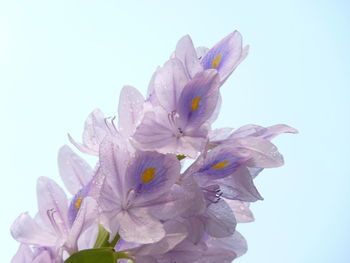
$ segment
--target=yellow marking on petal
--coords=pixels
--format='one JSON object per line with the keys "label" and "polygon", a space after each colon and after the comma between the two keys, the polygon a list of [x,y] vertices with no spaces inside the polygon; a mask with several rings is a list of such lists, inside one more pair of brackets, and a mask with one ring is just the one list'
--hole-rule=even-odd
{"label": "yellow marking on petal", "polygon": [[147,183],[152,181],[155,177],[156,168],[146,168],[148,169],[144,170],[141,176],[141,179],[142,183]]}
{"label": "yellow marking on petal", "polygon": [[227,161],[222,161],[224,162],[220,162],[210,168],[213,169],[217,170],[222,169],[228,164],[230,163]]}
{"label": "yellow marking on petal", "polygon": [[199,96],[195,97],[193,100],[192,98],[191,107],[191,111],[196,111],[198,109],[199,103],[201,99],[201,98],[202,97]]}
{"label": "yellow marking on petal", "polygon": [[83,197],[79,197],[75,202],[75,211],[78,212],[82,202]]}
{"label": "yellow marking on petal", "polygon": [[218,66],[221,60],[221,54],[217,54],[214,58],[212,62],[212,68],[216,69]]}

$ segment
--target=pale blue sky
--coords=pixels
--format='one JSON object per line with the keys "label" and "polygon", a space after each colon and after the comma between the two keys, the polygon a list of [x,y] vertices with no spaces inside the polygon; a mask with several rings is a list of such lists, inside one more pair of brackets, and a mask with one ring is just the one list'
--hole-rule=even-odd
{"label": "pale blue sky", "polygon": [[265,200],[251,206],[257,221],[237,227],[248,240],[249,250],[237,263],[266,262],[270,263],[349,262],[350,224],[350,174],[348,166],[350,159],[349,89],[350,85],[350,5],[348,1],[303,0],[229,1],[74,1],[37,1],[0,0],[0,92],[1,144],[0,151],[2,187],[0,194],[2,212],[0,228],[1,262],[8,262],[18,247],[9,234],[9,227],[18,214],[28,210],[33,215],[36,210],[35,184],[37,176],[47,176],[59,180],[56,159],[58,148],[67,142],[67,131],[79,139],[85,118],[94,108],[99,107],[108,115],[116,114],[119,90],[126,84],[133,85],[145,93],[150,78],[155,68],[167,59],[181,36],[190,33],[196,45],[210,46],[235,29],[239,30],[251,48],[249,56],[222,88],[223,104],[221,114],[215,125],[237,127],[249,123],[264,125],[286,123],[300,130],[300,135],[285,135],[275,140],[286,161],[285,167],[264,171],[255,182]]}

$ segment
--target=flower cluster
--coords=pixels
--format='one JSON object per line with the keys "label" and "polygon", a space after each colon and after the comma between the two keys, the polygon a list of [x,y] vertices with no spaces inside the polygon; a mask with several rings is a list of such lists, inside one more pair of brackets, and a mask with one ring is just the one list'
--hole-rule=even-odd
{"label": "flower cluster", "polygon": [[97,164],[93,168],[66,145],[59,150],[58,161],[60,175],[72,198],[68,198],[59,185],[47,177],[39,177],[37,184],[38,212],[34,219],[27,213],[23,213],[16,219],[11,228],[12,236],[21,244],[11,263],[50,263],[99,262],[103,263],[118,262],[157,263],[228,263],[245,253],[247,249],[246,241],[236,230],[237,223],[254,221],[248,204],[262,199],[252,180],[264,169],[281,166],[284,159],[270,140],[282,133],[297,133],[295,129],[283,124],[266,127],[247,125],[235,130],[230,128],[211,129],[211,125],[218,115],[221,102],[220,87],[248,54],[248,46],[243,47],[241,33],[234,31],[211,48],[195,48],[190,37],[186,36],[180,40],[170,58],[163,66],[158,68],[151,79],[146,99],[136,88],[125,86],[121,91],[117,117],[107,117],[97,108],[87,118],[81,144],[69,136],[70,142],[83,153],[98,156]]}

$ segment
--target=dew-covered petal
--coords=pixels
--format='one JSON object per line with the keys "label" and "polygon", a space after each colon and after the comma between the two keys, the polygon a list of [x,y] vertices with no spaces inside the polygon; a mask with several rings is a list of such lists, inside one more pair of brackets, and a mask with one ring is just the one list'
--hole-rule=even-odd
{"label": "dew-covered petal", "polygon": [[58,162],[59,172],[62,179],[66,187],[71,194],[75,194],[87,184],[90,182],[93,176],[93,170],[85,160],[72,151],[69,146],[65,145],[66,146],[61,147],[58,154]]}
{"label": "dew-covered petal", "polygon": [[155,243],[151,244],[146,244],[139,247],[130,251],[132,255],[140,256],[155,255],[163,254],[174,248],[178,244],[185,239],[188,233],[185,225],[177,221],[171,220],[164,223],[164,228],[166,233],[164,237],[159,241]]}
{"label": "dew-covered petal", "polygon": [[197,73],[196,75],[192,80],[188,82],[180,96],[178,108],[178,112],[180,116],[180,128],[184,128],[187,126],[197,127],[199,126],[209,119],[212,115],[218,102],[219,92],[219,78],[216,70],[207,70]]}
{"label": "dew-covered petal", "polygon": [[232,235],[235,231],[236,225],[237,223],[234,215],[228,204],[222,199],[215,203],[210,204],[205,214],[205,226],[206,232],[210,235],[214,237],[226,237]]}
{"label": "dew-covered petal", "polygon": [[139,205],[147,201],[157,198],[167,192],[176,181],[178,180],[180,172],[180,164],[175,155],[169,154],[164,155],[157,152],[138,152],[130,162],[126,174],[126,189],[133,189],[135,192],[135,202]]}
{"label": "dew-covered petal", "polygon": [[144,99],[141,93],[135,88],[131,86],[124,86],[122,90],[121,90],[118,109],[118,113],[119,119],[118,126],[120,133],[127,137],[131,136],[134,132],[136,127],[141,119],[142,118],[143,110]]}
{"label": "dew-covered petal", "polygon": [[162,223],[150,216],[145,208],[134,208],[127,211],[122,211],[117,215],[116,220],[119,224],[119,230],[118,232],[123,239],[129,242],[134,242],[142,244],[154,243],[162,239],[165,235],[165,231]]}
{"label": "dew-covered petal", "polygon": [[54,246],[58,238],[55,234],[48,231],[40,226],[26,213],[22,213],[14,222],[11,227],[11,233],[14,239],[20,242],[28,245],[41,246]]}
{"label": "dew-covered petal", "polygon": [[66,233],[69,227],[68,218],[68,201],[66,195],[60,186],[51,179],[46,177],[39,177],[37,184],[37,194],[39,213],[41,218],[47,226],[50,226],[54,228],[58,227],[59,232],[63,234]]}
{"label": "dew-covered petal", "polygon": [[224,201],[226,201],[232,210],[238,223],[244,223],[253,222],[254,220],[254,216],[251,210],[249,209],[250,203],[237,200],[231,200],[227,199]]}
{"label": "dew-covered petal", "polygon": [[222,196],[228,199],[244,201],[248,202],[252,202],[263,199],[257,190],[253,182],[253,180],[247,168],[246,167],[242,167],[231,175],[227,177],[217,180],[216,181],[223,193]]}
{"label": "dew-covered petal", "polygon": [[162,68],[159,69],[155,75],[153,84],[156,96],[160,105],[169,113],[177,109],[177,105],[182,91],[188,81],[184,67],[180,60],[174,58],[167,61]]}
{"label": "dew-covered petal", "polygon": [[270,168],[282,166],[284,162],[283,156],[279,153],[277,147],[269,141],[261,138],[251,137],[242,138],[235,141],[235,146],[243,150],[247,151],[251,157],[246,166],[252,167],[265,168]]}
{"label": "dew-covered petal", "polygon": [[21,244],[18,250],[14,256],[11,261],[11,263],[32,263],[34,256],[32,251],[28,245],[22,244]]}
{"label": "dew-covered petal", "polygon": [[[238,31],[234,31],[219,42],[215,46],[209,50],[207,54],[202,58],[201,63],[204,69],[217,69],[219,73],[221,81],[226,80],[230,74],[231,74],[241,61],[242,53],[242,37]],[[245,50],[244,56],[246,56],[247,50]]]}
{"label": "dew-covered petal", "polygon": [[193,78],[197,73],[203,70],[201,65],[200,65],[196,50],[195,49],[192,40],[189,35],[185,35],[187,36],[182,37],[177,44],[175,52],[175,57],[179,59],[183,64],[186,70],[186,72],[189,78]]}

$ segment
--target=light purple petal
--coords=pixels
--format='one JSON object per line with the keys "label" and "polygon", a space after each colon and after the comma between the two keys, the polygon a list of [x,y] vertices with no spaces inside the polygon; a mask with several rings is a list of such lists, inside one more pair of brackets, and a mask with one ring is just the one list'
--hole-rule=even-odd
{"label": "light purple petal", "polygon": [[257,190],[253,182],[253,180],[247,168],[246,167],[242,167],[230,176],[214,181],[219,185],[221,190],[222,190],[223,194],[222,196],[228,199],[244,201],[248,202],[252,202],[263,199]]}
{"label": "light purple petal", "polygon": [[22,244],[21,244],[18,250],[13,258],[12,257],[11,263],[32,263],[34,256],[32,251],[28,245]]}
{"label": "light purple petal", "polygon": [[[234,31],[219,42],[212,48],[208,52],[201,61],[201,63],[204,69],[209,69],[213,68],[218,70],[220,77],[222,82],[228,78],[230,74],[231,74],[241,61],[242,53],[242,37],[238,31]],[[247,53],[247,50],[244,51],[244,57]]]}
{"label": "light purple petal", "polygon": [[66,233],[69,227],[68,218],[68,201],[66,195],[60,186],[51,179],[46,177],[39,177],[37,184],[37,192],[38,206],[41,219],[45,222],[47,226],[51,226],[54,228],[59,228],[57,230],[62,234]]}
{"label": "light purple petal", "polygon": [[219,90],[219,80],[218,75],[216,70],[207,70],[198,73],[184,88],[179,100],[178,111],[180,118],[180,127],[184,130],[186,126],[198,127],[199,126],[209,119],[212,115],[218,102]]}
{"label": "light purple petal", "polygon": [[218,247],[226,249],[233,252],[239,257],[247,252],[247,243],[243,236],[237,231],[234,231],[236,232],[232,235],[228,237],[222,238],[210,238],[210,239],[207,243],[208,247]]}
{"label": "light purple petal", "polygon": [[61,261],[56,261],[52,259],[50,254],[49,251],[47,251],[43,250],[45,251],[40,252],[40,254],[36,256],[36,257],[33,261],[32,263],[50,263],[59,262]]}
{"label": "light purple petal", "polygon": [[156,96],[160,105],[169,113],[177,109],[177,105],[182,91],[188,81],[184,67],[180,60],[174,58],[166,62],[163,67],[158,70],[154,78],[154,88]]}
{"label": "light purple petal", "polygon": [[238,223],[245,223],[252,222],[254,221],[254,217],[252,212],[249,208],[250,203],[237,200],[231,200],[227,199],[224,201],[226,201],[232,210]]}
{"label": "light purple petal", "polygon": [[43,246],[54,246],[58,238],[54,234],[49,232],[45,229],[41,228],[27,213],[23,213],[14,222],[11,227],[11,233],[14,239],[20,242],[28,245]]}
{"label": "light purple petal", "polygon": [[74,221],[69,233],[68,245],[69,245],[71,249],[76,250],[78,249],[77,244],[78,239],[81,234],[89,227],[94,223],[98,216],[98,207],[97,203],[94,199],[90,197],[86,197],[82,202],[82,204]]}
{"label": "light purple petal", "polygon": [[58,154],[58,160],[59,172],[62,179],[66,187],[70,192],[70,193],[74,195],[87,184],[90,182],[93,176],[93,171],[86,161],[73,152],[69,146],[65,145],[65,146],[61,147]]}
{"label": "light purple petal", "polygon": [[122,211],[117,215],[116,219],[119,223],[119,230],[118,232],[123,239],[129,242],[134,242],[142,244],[154,243],[162,239],[165,235],[165,231],[163,225],[148,214],[147,209],[143,208],[134,208],[127,211]]}
{"label": "light purple petal", "polygon": [[143,107],[144,99],[142,95],[136,88],[129,86],[124,86],[120,94],[118,110],[119,121],[118,123],[119,131],[126,137],[131,136],[134,132],[136,127],[141,119],[143,111]]}
{"label": "light purple petal", "polygon": [[235,141],[235,145],[241,149],[247,151],[251,157],[246,166],[252,167],[265,168],[270,168],[282,166],[284,163],[283,157],[278,151],[277,147],[267,140],[259,138],[251,137],[241,138]]}
{"label": "light purple petal", "polygon": [[132,160],[131,160],[127,169],[126,178],[126,189],[128,190],[133,189],[136,193],[135,200],[134,202],[140,205],[144,202],[155,199],[162,195],[169,190],[174,183],[178,180],[180,172],[180,164],[175,155],[168,154],[166,155],[155,152],[138,152]]}
{"label": "light purple petal", "polygon": [[197,73],[203,70],[201,65],[200,65],[196,50],[195,49],[193,45],[193,43],[189,35],[185,35],[187,36],[182,37],[177,44],[175,52],[175,57],[179,59],[183,64],[185,67],[187,74],[189,78],[193,78]]}
{"label": "light purple petal", "polygon": [[140,256],[155,255],[163,254],[174,248],[178,244],[185,239],[188,233],[186,227],[182,223],[175,221],[168,221],[164,223],[164,228],[166,233],[164,237],[160,241],[150,244],[146,244],[139,247],[130,251],[132,255]]}

